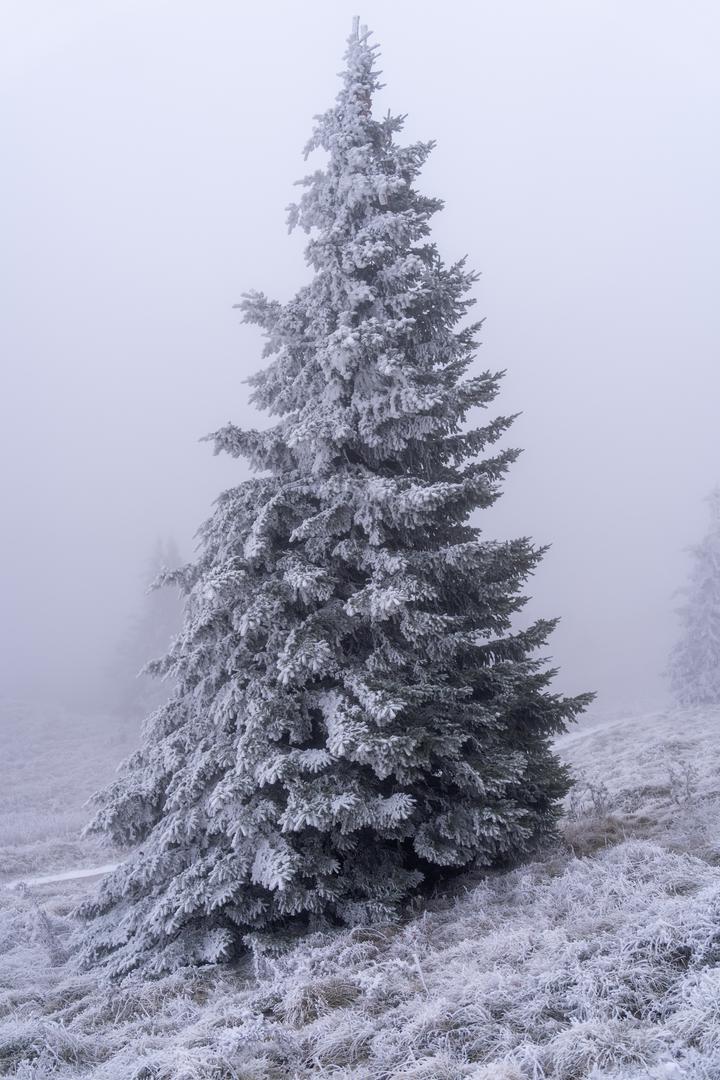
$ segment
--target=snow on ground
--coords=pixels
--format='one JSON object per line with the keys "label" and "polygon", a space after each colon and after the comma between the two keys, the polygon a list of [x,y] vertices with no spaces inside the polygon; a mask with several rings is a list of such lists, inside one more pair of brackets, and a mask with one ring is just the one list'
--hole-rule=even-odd
{"label": "snow on ground", "polygon": [[[229,970],[184,971],[151,983],[135,977],[120,986],[104,986],[94,974],[74,971],[72,907],[92,884],[80,878],[0,891],[0,1073],[26,1080],[77,1080],[275,1080],[312,1077],[437,1080],[719,1080],[720,1069],[720,710],[589,719],[559,741],[558,748],[580,778],[569,800],[563,841],[512,872],[469,877],[400,924],[321,935],[278,957],[264,956]],[[113,752],[86,744],[87,776],[76,762],[75,794],[46,821],[75,820],[74,795],[105,778]],[[35,783],[38,825],[48,810],[41,781]],[[92,853],[77,843],[74,865],[93,865]],[[57,850],[49,840],[48,863],[32,869],[57,869]],[[11,763],[10,790],[17,776]]]}
{"label": "snow on ground", "polygon": [[79,832],[89,816],[83,805],[92,792],[112,779],[118,762],[130,753],[138,736],[137,724],[104,717],[86,717],[55,711],[35,709],[22,702],[0,701],[0,724],[3,783],[0,787],[0,884],[12,878],[31,877],[81,866],[109,862],[108,849],[96,840],[79,840]]}
{"label": "snow on ground", "polygon": [[84,878],[99,878],[116,869],[119,863],[115,862],[97,866],[72,869],[49,875],[34,877],[26,877],[4,882],[4,888],[19,888],[26,889],[30,887],[59,883]]}

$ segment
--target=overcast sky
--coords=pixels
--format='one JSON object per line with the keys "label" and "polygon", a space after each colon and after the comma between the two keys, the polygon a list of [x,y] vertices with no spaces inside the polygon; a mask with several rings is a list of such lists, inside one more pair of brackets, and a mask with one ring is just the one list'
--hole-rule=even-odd
{"label": "overcast sky", "polygon": [[[14,693],[77,687],[101,668],[141,594],[143,566],[158,537],[173,536],[189,559],[195,532],[219,492],[247,475],[244,464],[214,457],[198,437],[228,421],[255,424],[243,379],[260,365],[258,335],[240,324],[232,306],[249,287],[286,300],[305,279],[301,236],[287,236],[284,210],[307,167],[301,156],[313,115],[331,105],[355,5],[339,0],[253,4],[228,0],[3,0],[0,4],[0,103],[2,128],[0,302],[2,514],[0,565],[2,679]],[[408,113],[406,138],[436,138],[438,146],[424,174],[423,190],[447,200],[434,234],[448,261],[466,253],[481,274],[477,312],[487,317],[479,365],[508,370],[498,407],[504,412],[524,411],[509,441],[526,449],[497,508],[479,520],[489,536],[529,535],[553,547],[531,583],[533,613],[563,618],[551,646],[564,690],[598,689],[604,705],[655,703],[663,694],[660,673],[674,632],[672,610],[688,564],[684,551],[705,529],[703,497],[720,479],[718,454],[720,218],[718,132],[720,11],[716,3],[657,0],[530,0],[433,3],[371,0],[359,12],[381,46],[385,87],[377,109]]]}

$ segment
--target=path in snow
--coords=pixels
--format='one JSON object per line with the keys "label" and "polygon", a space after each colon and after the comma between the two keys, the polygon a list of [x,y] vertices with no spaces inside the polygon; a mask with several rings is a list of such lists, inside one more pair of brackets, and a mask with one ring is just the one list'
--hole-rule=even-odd
{"label": "path in snow", "polygon": [[101,876],[116,869],[119,863],[111,863],[95,867],[87,868],[81,868],[60,872],[53,875],[31,878],[18,878],[2,884],[4,888],[17,888],[21,886],[28,886],[49,884],[69,880]]}

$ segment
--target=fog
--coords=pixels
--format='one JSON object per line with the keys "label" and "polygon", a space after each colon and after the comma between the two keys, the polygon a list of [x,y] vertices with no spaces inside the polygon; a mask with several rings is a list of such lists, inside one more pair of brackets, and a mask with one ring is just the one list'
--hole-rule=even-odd
{"label": "fog", "polygon": [[[198,438],[226,422],[257,425],[243,379],[260,366],[260,340],[231,307],[249,287],[286,300],[306,278],[302,236],[287,236],[284,210],[308,167],[301,156],[314,114],[330,106],[355,5],[342,0],[256,4],[147,0],[5,0],[0,9],[2,282],[0,433],[2,470],[0,679],[9,693],[71,699],[101,684],[108,659],[142,597],[143,568],[157,538],[172,537],[190,559],[194,535],[220,491],[248,476],[244,463],[213,455]],[[367,0],[360,13],[379,41],[386,84],[377,107],[408,114],[405,137],[438,140],[422,186],[447,201],[434,234],[447,260],[466,254],[480,272],[477,311],[486,318],[478,366],[507,369],[498,409],[522,413],[508,441],[525,449],[495,509],[478,519],[488,536],[528,535],[553,546],[530,584],[532,613],[563,618],[551,642],[562,690],[597,689],[605,706],[663,701],[662,669],[674,634],[673,607],[687,567],[685,549],[705,528],[704,495],[720,480],[717,449],[720,235],[718,135],[720,13],[715,3],[611,0],[429,3]]]}

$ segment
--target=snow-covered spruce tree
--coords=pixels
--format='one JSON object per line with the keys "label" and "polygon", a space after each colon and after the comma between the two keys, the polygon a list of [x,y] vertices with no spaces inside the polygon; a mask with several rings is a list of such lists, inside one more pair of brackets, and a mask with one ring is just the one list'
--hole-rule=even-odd
{"label": "snow-covered spruce tree", "polygon": [[137,720],[165,702],[170,695],[171,683],[154,680],[143,670],[151,659],[166,653],[173,638],[180,628],[182,617],[182,606],[176,589],[159,589],[152,587],[166,568],[179,566],[180,556],[174,541],[158,542],[148,565],[144,583],[145,587],[142,609],[133,620],[120,644],[106,684],[110,694],[110,706],[120,717]]}
{"label": "snow-covered spruce tree", "polygon": [[682,621],[682,635],[670,658],[669,671],[671,690],[676,702],[682,706],[711,705],[720,704],[720,488],[716,488],[708,497],[711,510],[711,522],[709,530],[700,544],[692,548],[693,562],[688,584],[683,591],[687,602],[678,610]]}
{"label": "snow-covered spruce tree", "polygon": [[549,742],[588,701],[549,693],[550,671],[534,656],[554,624],[544,621],[512,633],[511,620],[523,603],[520,588],[543,554],[527,540],[487,542],[467,519],[496,501],[499,482],[517,451],[478,458],[511,424],[507,417],[464,431],[468,411],[489,405],[498,391],[498,375],[468,376],[478,326],[462,326],[474,277],[461,262],[447,267],[428,238],[430,218],[442,205],[413,186],[433,144],[397,145],[400,117],[373,118],[371,106],[379,82],[366,32],[353,32],[336,106],[319,118],[307,151],[325,150],[325,167],[311,175],[289,221],[312,235],[306,250],[313,279],[285,306],[252,292],[241,305],[245,320],[263,327],[270,364],[252,379],[254,403],[280,418],[268,431],[241,431],[230,424],[213,435],[216,450],[247,458],[260,475],[223,494],[204,530],[199,561],[169,578],[187,591],[184,628],[159,670],[173,672],[178,687],[171,701],[147,720],[142,747],[103,794],[93,827],[137,848],[87,905],[86,956],[121,974],[141,964],[153,972],[232,957],[265,932],[280,935],[310,926],[385,918],[424,881],[458,868],[509,860],[552,831],[568,779]]}

